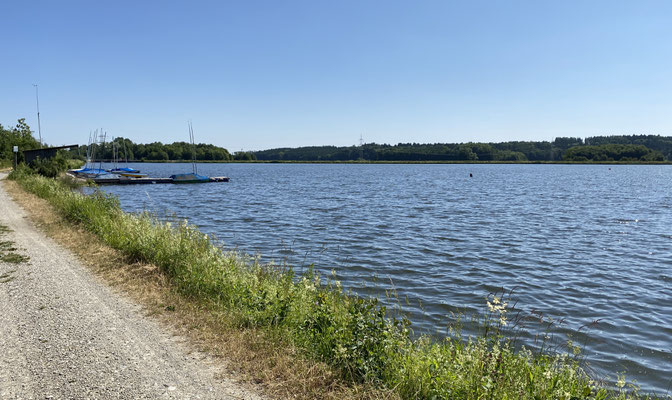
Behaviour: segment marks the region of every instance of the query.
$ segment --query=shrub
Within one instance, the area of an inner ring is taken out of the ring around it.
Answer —
[[[56,156],[48,159],[36,158],[29,164],[30,168],[37,172],[37,173],[46,177],[55,178],[61,173],[66,171],[68,167],[68,161],[60,154]]]

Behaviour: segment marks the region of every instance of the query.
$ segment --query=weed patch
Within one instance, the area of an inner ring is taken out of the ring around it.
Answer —
[[[8,263],[17,264],[27,262],[29,259],[29,257],[16,253],[17,249],[12,241],[4,240],[0,240],[0,261]],[[0,237],[12,231],[8,227],[0,224]]]
[[[7,252],[14,251],[18,250],[14,247],[14,243],[10,241],[0,241],[0,252]]]
[[[16,264],[23,263],[29,261],[29,257],[14,253],[10,253],[8,254],[4,254],[0,257],[0,261],[4,261],[4,262]]]
[[[14,273],[17,271],[15,270],[11,270],[7,272],[0,275],[0,283],[6,283],[11,281],[14,280],[13,272]]]

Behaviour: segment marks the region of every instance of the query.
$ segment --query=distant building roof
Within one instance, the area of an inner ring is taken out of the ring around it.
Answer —
[[[80,145],[75,144],[73,145],[68,145],[64,146],[43,148],[39,149],[27,150],[22,151],[24,155],[25,161],[27,163],[29,163],[38,157],[42,159],[47,159],[55,156],[58,150],[63,149],[78,148]]]

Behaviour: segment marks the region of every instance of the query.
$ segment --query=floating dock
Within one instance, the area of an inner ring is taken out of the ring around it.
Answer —
[[[171,178],[154,178],[146,177],[144,178],[93,178],[92,181],[100,185],[117,185],[150,184],[167,184],[180,183],[175,181]],[[209,181],[201,182],[204,183],[225,182],[229,182],[229,177],[210,177]]]
[[[180,183],[175,181],[171,178],[153,178],[149,177],[137,178],[106,178],[101,177],[97,178],[88,179],[99,185],[124,185],[147,184],[167,184]],[[230,178],[228,177],[210,177],[208,181],[201,182],[204,183],[225,182],[229,182]],[[71,174],[67,174],[76,179],[82,179]]]

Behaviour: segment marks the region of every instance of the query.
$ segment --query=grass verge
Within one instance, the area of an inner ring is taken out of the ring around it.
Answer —
[[[48,226],[73,232],[71,248],[84,255],[102,251],[109,262],[95,266],[107,279],[120,282],[133,296],[150,305],[147,309],[171,322],[206,349],[225,356],[255,381],[264,383],[271,394],[281,397],[326,398],[568,399],[631,399],[648,398],[619,383],[617,390],[610,390],[591,380],[581,367],[579,358],[572,354],[549,354],[523,349],[519,351],[500,333],[506,321],[507,305],[498,298],[492,298],[483,336],[465,339],[458,334],[436,342],[424,337],[414,340],[410,337],[407,321],[389,318],[385,309],[374,300],[343,292],[337,282],[321,278],[311,271],[298,276],[292,270],[257,263],[255,259],[233,252],[223,252],[212,239],[184,221],[174,223],[162,222],[149,215],[132,215],[122,212],[116,199],[99,192],[87,197],[73,191],[57,181],[20,172],[12,176],[23,188],[47,201],[55,211],[48,218],[59,221]]]

